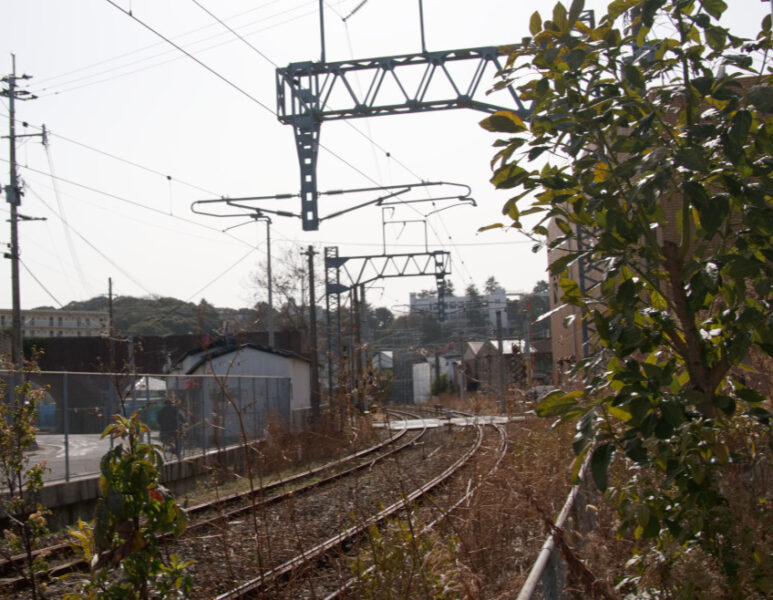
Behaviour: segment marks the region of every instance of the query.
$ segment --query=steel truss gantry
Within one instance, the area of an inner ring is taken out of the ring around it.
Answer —
[[[486,71],[492,76],[502,69],[503,56],[496,46],[430,52],[334,62],[297,62],[276,70],[277,102],[277,117],[283,123],[293,126],[301,173],[301,212],[304,231],[317,230],[319,226],[316,167],[322,121],[466,108],[492,113],[504,108],[476,98],[481,92],[481,82]],[[509,109],[526,118],[530,111],[524,107],[515,91],[509,87],[505,91],[514,104]],[[362,92],[356,92],[362,82]],[[352,81],[356,75],[359,82]]]
[[[444,308],[445,276],[451,273],[449,252],[437,250],[420,253],[387,254],[341,257],[338,253],[338,247],[325,247],[324,254],[326,307],[327,311],[327,348],[329,359],[328,373],[329,389],[332,389],[332,370],[331,366],[334,348],[340,361],[343,343],[341,328],[340,295],[351,291],[353,300],[352,308],[355,313],[355,337],[359,340],[359,305],[365,306],[364,289],[365,284],[384,278],[435,275],[438,293],[438,320],[443,321],[445,317]],[[336,314],[337,325],[334,331],[331,315]],[[358,297],[357,289],[362,290]]]

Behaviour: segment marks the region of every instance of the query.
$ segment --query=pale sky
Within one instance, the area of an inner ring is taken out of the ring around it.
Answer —
[[[251,223],[225,233],[220,230],[249,220],[196,216],[189,208],[194,200],[300,192],[299,168],[292,129],[276,119],[275,67],[320,58],[318,0],[113,0],[116,4],[205,63],[218,77],[104,0],[4,0],[0,6],[0,75],[11,73],[11,52],[16,56],[17,75],[32,75],[25,87],[40,98],[16,104],[17,134],[37,133],[44,123],[51,134],[47,151],[36,137],[19,139],[17,154],[25,191],[20,213],[48,220],[20,222],[22,308],[64,304],[106,293],[110,276],[117,295],[162,295],[232,307],[251,306],[256,290],[249,277],[265,254],[265,225]],[[431,181],[449,181],[470,186],[478,207],[458,206],[426,217],[429,249],[451,251],[452,281],[459,292],[472,282],[480,288],[492,274],[510,292],[529,290],[545,275],[545,255],[531,253],[532,242],[514,230],[477,233],[478,228],[502,220],[501,206],[509,196],[488,183],[495,136],[476,125],[486,114],[468,110],[451,111],[328,122],[322,124],[317,174],[320,191]],[[380,255],[385,234],[388,253],[424,252],[424,215],[434,208],[421,203],[387,214],[373,206],[321,223],[319,231],[303,232],[300,219],[274,217],[271,248],[276,260],[313,244],[318,251],[337,245],[341,256]],[[413,53],[421,51],[418,0],[330,0],[324,7],[327,61]],[[428,51],[506,44],[528,35],[528,17],[538,7],[547,15],[554,3],[492,0],[424,0],[425,39]],[[433,276],[382,280],[367,293],[370,303],[404,312],[409,292],[434,287]],[[726,23],[736,32],[751,36],[771,6],[758,0],[732,0]],[[11,307],[10,260],[0,262],[0,307]],[[0,142],[0,184],[8,185],[8,142]],[[347,205],[340,197],[320,198],[321,216]],[[295,198],[263,206],[299,213],[300,201]],[[8,133],[8,99],[0,98],[0,132]],[[251,48],[201,9],[202,5],[249,41]],[[0,231],[0,244],[11,239],[7,222]],[[586,8],[602,9],[607,2],[587,1]],[[0,214],[6,222],[9,212],[3,195]],[[484,89],[494,84],[493,70],[486,74]]]

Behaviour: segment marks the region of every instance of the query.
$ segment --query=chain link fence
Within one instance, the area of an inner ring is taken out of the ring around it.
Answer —
[[[45,461],[49,468],[46,480],[68,480],[97,473],[101,456],[112,446],[112,439],[101,439],[101,434],[116,414],[130,415],[138,411],[150,429],[146,441],[161,445],[166,459],[183,458],[266,437],[272,419],[288,429],[291,424],[291,381],[287,377],[136,374],[107,374],[60,372],[39,372],[27,376],[33,388],[42,391],[36,424],[38,429],[37,448],[30,457],[32,462]],[[21,374],[0,372],[8,394]]]

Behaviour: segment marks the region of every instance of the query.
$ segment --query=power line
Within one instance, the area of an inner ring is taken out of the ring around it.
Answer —
[[[105,59],[62,73],[38,80],[35,86],[43,90],[49,89],[41,86],[45,83],[84,71],[134,55],[154,48],[163,45],[163,42],[158,42]],[[234,14],[226,19],[231,20],[256,11],[284,0],[271,0],[265,4]],[[213,25],[204,25],[175,36],[179,39],[213,27]],[[282,11],[246,24],[243,28],[291,11],[302,6]],[[112,71],[119,67],[112,67],[111,69],[56,85],[65,85],[83,79]],[[195,43],[208,41],[224,35],[219,33],[214,35],[194,41]],[[135,63],[165,55],[170,51],[166,51],[134,62]],[[311,4],[315,0],[312,0],[303,4]],[[134,63],[130,63],[123,66],[128,66]]]
[[[105,0],[111,5],[158,37],[165,41],[184,54],[222,81],[276,117],[275,111],[259,100],[254,96],[215,70],[186,50],[169,38],[165,36],[145,22],[138,18],[131,12],[124,9],[117,4],[112,0]]]
[[[192,225],[222,234],[244,245],[250,244],[235,236],[225,233],[221,230],[178,215],[171,215],[164,211],[102,190],[80,183],[28,166],[23,166],[22,168],[31,172],[51,177],[55,179],[63,182],[128,204],[137,207],[171,218],[179,220]],[[8,162],[8,159],[0,158],[0,161]]]
[[[31,193],[53,214],[62,221],[62,223],[74,233],[85,243],[110,264],[146,293],[152,297],[153,293],[110,258],[98,248],[83,235],[69,224],[69,222],[60,215],[38,194],[27,185],[27,190]]]
[[[250,48],[275,67],[279,66],[256,47],[243,37],[226,23],[215,15],[205,7],[197,0],[190,0],[198,7],[230,32]]]
[[[20,259],[20,263],[25,270],[33,279],[48,295],[55,303],[59,305],[60,308],[64,308],[64,306],[53,294],[34,274],[24,262],[24,261]]]
[[[159,176],[169,181],[173,181],[209,195],[219,196],[220,194],[197,185],[177,178],[153,168],[119,156],[109,152],[51,131],[52,130],[46,129],[46,133],[49,138],[54,137],[94,152],[118,161]],[[26,122],[18,120],[15,121],[42,131],[43,127],[36,125],[32,125]],[[0,117],[6,117],[8,116],[0,113]]]
[[[268,62],[277,69],[278,64],[213,13],[205,7],[197,0],[190,0],[197,6],[219,23],[261,57]],[[371,146],[381,151],[389,158],[418,180],[422,180],[422,177],[399,160],[393,157],[390,152],[379,144],[368,134],[367,134],[354,125],[351,121],[345,120],[346,125],[370,142]],[[353,52],[347,26],[346,29],[350,52],[353,59]],[[359,10],[365,2],[362,2],[351,14]],[[346,19],[340,16],[346,27]],[[329,8],[334,10],[332,5],[328,4]]]
[[[174,47],[197,63],[219,79],[276,117],[276,112],[251,94],[200,60],[170,39],[165,36],[149,25],[138,18],[130,12],[120,7],[112,0],[105,0],[111,5]],[[377,181],[341,156],[323,144],[319,143],[319,147],[324,149],[330,154],[372,183],[379,185]]]

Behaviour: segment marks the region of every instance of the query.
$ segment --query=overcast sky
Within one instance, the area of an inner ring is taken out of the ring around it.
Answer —
[[[194,200],[300,192],[299,169],[292,128],[276,120],[275,67],[321,57],[318,0],[113,0],[134,19],[105,0],[3,0],[0,10],[0,74],[11,73],[11,53],[15,54],[17,74],[32,75],[25,87],[40,97],[17,105],[17,133],[37,133],[43,123],[51,133],[47,150],[36,136],[19,140],[17,155],[25,191],[20,213],[45,220],[20,223],[22,307],[56,306],[106,293],[110,276],[117,295],[162,295],[232,307],[251,306],[257,291],[250,277],[265,256],[265,225],[250,223],[223,234],[223,229],[249,220],[196,216],[189,208]],[[477,233],[478,228],[501,220],[501,207],[509,194],[495,191],[489,182],[493,136],[476,125],[485,115],[469,109],[323,123],[317,173],[320,191],[428,181],[452,181],[470,186],[478,207],[458,206],[426,217],[429,248],[451,252],[453,283],[459,292],[472,282],[480,288],[492,274],[510,292],[529,290],[545,275],[545,255],[531,253],[531,242],[514,230]],[[278,264],[281,255],[297,255],[307,246],[338,246],[341,257],[382,254],[384,237],[388,253],[424,252],[424,215],[447,204],[401,206],[391,213],[371,206],[322,223],[318,232],[303,232],[299,219],[274,217],[271,248]],[[327,61],[420,52],[421,46],[418,0],[330,0],[324,9]],[[428,51],[506,44],[528,34],[528,17],[538,6],[549,12],[553,2],[424,0],[425,39]],[[370,303],[402,312],[411,292],[434,287],[434,277],[385,279],[367,292]],[[752,35],[770,6],[757,0],[732,0],[727,24],[742,34]],[[2,260],[0,272],[0,307],[11,308],[10,261]],[[322,196],[319,215],[331,214],[352,201]],[[8,185],[8,144],[0,146],[0,183]],[[209,66],[210,71],[143,26],[143,22]],[[300,212],[300,201],[294,198],[263,206]],[[0,99],[0,131],[7,132],[8,100]],[[203,6],[249,41],[245,43],[210,16]],[[5,222],[10,212],[3,196],[0,212]],[[0,234],[3,245],[10,240],[7,222]],[[606,2],[588,1],[585,7],[600,9]],[[486,74],[485,89],[494,84],[493,71]]]

